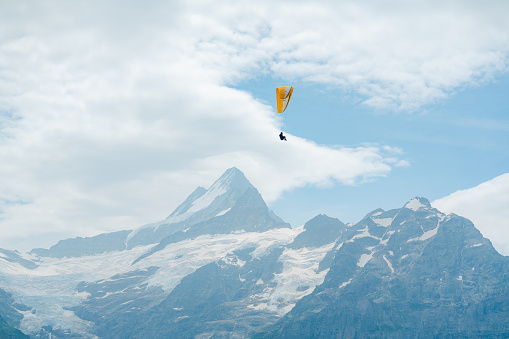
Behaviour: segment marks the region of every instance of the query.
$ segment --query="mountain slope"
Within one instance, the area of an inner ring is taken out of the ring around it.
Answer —
[[[31,310],[24,305],[15,302],[11,294],[3,289],[0,289],[0,338],[29,338],[16,328],[20,326],[20,322],[23,317],[21,312]],[[18,257],[17,253],[6,250],[0,250],[0,253],[5,254],[1,257],[11,260]],[[21,265],[26,265],[26,260],[17,260],[16,264]]]
[[[373,337],[396,338],[417,337],[421,338],[448,337],[476,338],[481,337],[509,337],[509,259],[497,253],[492,246],[468,220],[455,215],[446,216],[430,206],[428,200],[417,198],[412,200],[401,209],[384,212],[380,210],[372,212],[339,239],[335,246],[329,272],[322,283],[269,331],[262,333],[256,337],[292,338],[299,337]]]
[[[240,232],[228,234],[206,235],[194,239],[177,242],[133,264],[128,272],[114,275],[108,278],[82,283],[77,286],[77,292],[87,297],[81,303],[70,309],[84,321],[94,324],[94,333],[101,337],[114,338],[132,337],[149,338],[187,337],[198,333],[227,333],[232,330],[231,325],[237,323],[235,331],[246,336],[255,330],[259,330],[269,323],[273,323],[293,306],[298,299],[311,292],[314,287],[322,281],[326,272],[315,272],[319,262],[333,245],[334,238],[331,244],[319,248],[294,250],[285,248],[302,231],[283,228],[260,232]]]
[[[7,324],[1,316],[0,317],[0,338],[7,339],[28,339],[29,337],[18,330],[14,328]]]
[[[509,258],[500,255],[469,221],[456,215],[446,215],[431,207],[427,199],[415,198],[399,209],[373,211],[357,224],[347,226],[337,219],[320,214],[301,227],[293,230],[269,210],[259,193],[237,169],[230,169],[208,189],[198,188],[165,220],[135,230],[104,234],[96,237],[63,240],[50,249],[25,254],[0,249],[0,314],[10,326],[17,327],[34,338],[178,338],[313,337],[406,338],[463,337],[467,338],[488,337],[503,338],[509,336]]]

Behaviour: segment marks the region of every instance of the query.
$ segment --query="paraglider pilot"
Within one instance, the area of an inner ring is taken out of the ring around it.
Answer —
[[[286,136],[283,135],[283,133],[282,131],[279,135],[280,139],[286,141],[287,141]]]

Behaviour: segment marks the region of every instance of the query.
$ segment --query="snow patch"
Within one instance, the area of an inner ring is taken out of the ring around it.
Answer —
[[[219,263],[222,267],[226,267],[225,265],[221,265],[221,263],[225,263],[226,265],[233,266],[242,267],[245,265],[246,261],[244,261],[230,253],[226,256],[227,257],[222,258]]]
[[[384,254],[383,257],[390,269],[393,274],[395,272],[393,267],[391,263]]]
[[[357,239],[367,237],[371,237],[376,238],[369,233],[369,229],[367,225],[364,229],[358,230],[358,232],[363,232],[359,234],[357,234],[354,236],[349,240],[346,242],[352,242],[356,240]]]
[[[220,212],[216,215],[216,217],[221,216],[227,213],[232,209],[230,208],[229,208],[225,210]]]
[[[379,218],[381,219],[375,218],[371,218],[377,225],[382,227],[386,227],[390,226],[393,220],[393,218]]]
[[[403,207],[409,209],[410,209],[414,211],[417,211],[418,209],[423,207],[427,207],[427,206],[423,204],[416,198],[415,198],[411,200]]]
[[[89,293],[84,291],[82,292],[75,292],[74,295],[75,296],[79,298],[84,300],[90,297],[92,295]]]
[[[362,254],[358,262],[357,261],[357,266],[361,267],[361,268],[365,266],[373,257],[374,252],[369,253],[371,254]]]
[[[419,237],[407,240],[407,242],[418,241],[424,241],[429,239],[437,234],[439,228],[442,221],[444,220],[445,216],[446,215],[437,215],[439,216],[439,220],[436,227],[433,229],[425,232]]]
[[[382,240],[381,239],[380,244],[385,245],[383,246],[387,245],[388,242],[391,237],[395,232],[396,231],[389,231],[387,232],[386,232],[382,238]],[[384,239],[385,235],[388,235],[388,237]]]
[[[418,241],[423,241],[427,240],[436,235],[439,227],[438,225],[437,227],[431,230],[424,232],[420,237],[407,240],[407,242]]]
[[[266,303],[261,303],[257,304],[247,305],[247,308],[253,309],[254,310],[261,311],[269,309],[269,305]]]
[[[352,278],[347,281],[342,283],[339,287],[339,288],[343,288],[352,282],[353,278]]]

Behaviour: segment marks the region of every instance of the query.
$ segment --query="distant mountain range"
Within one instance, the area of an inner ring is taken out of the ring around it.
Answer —
[[[389,338],[450,338],[509,337],[509,258],[498,254],[469,220],[453,214],[446,215],[435,209],[423,198],[413,198],[403,208],[386,211],[376,209],[357,224],[347,226],[337,219],[320,214],[295,230],[269,210],[258,191],[237,168],[228,169],[209,189],[199,187],[164,220],[132,230],[102,234],[95,237],[62,240],[49,249],[35,249],[28,253],[0,250],[0,338],[7,338],[45,338]]]

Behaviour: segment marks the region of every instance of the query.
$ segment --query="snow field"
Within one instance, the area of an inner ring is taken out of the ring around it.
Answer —
[[[316,248],[285,249],[279,260],[283,263],[283,271],[273,279],[278,284],[273,288],[266,288],[259,303],[247,306],[253,309],[270,311],[282,316],[291,310],[299,299],[313,292],[314,288],[318,285],[322,283],[326,275],[329,270],[317,271],[320,262],[330,250],[335,246],[334,242],[327,245]]]
[[[28,334],[39,331],[41,327],[47,325],[64,330],[69,330],[85,338],[94,338],[89,335],[92,324],[79,318],[73,312],[63,309],[78,305],[90,295],[86,292],[78,293],[75,288],[79,282],[105,282],[117,280],[113,276],[156,266],[160,268],[144,282],[150,286],[160,286],[166,293],[170,293],[184,277],[194,272],[201,267],[224,258],[228,264],[228,255],[237,250],[254,247],[253,257],[261,257],[268,253],[272,248],[290,243],[303,229],[276,229],[261,233],[241,232],[218,235],[207,235],[173,244],[132,265],[133,261],[151,249],[155,245],[141,246],[128,250],[104,253],[97,255],[67,258],[40,258],[39,268],[28,269],[19,264],[0,259],[0,287],[13,294],[14,301],[31,307],[36,314],[31,311],[23,312],[24,316],[21,323],[21,329]],[[233,264],[242,265],[239,260]]]
[[[81,281],[90,282],[108,278],[112,276],[132,270],[131,262],[153,246],[141,246],[129,251],[120,251],[105,253],[99,255],[70,258],[40,258],[39,266],[34,269],[28,269],[21,265],[0,259],[0,272],[3,273],[0,280],[0,287],[13,295],[15,302],[29,306],[33,310],[22,312],[24,317],[21,321],[21,330],[26,333],[38,332],[42,326],[48,325],[65,330],[70,330],[80,335],[84,338],[95,338],[89,334],[92,324],[79,318],[71,311],[65,310],[64,308],[76,306],[88,297],[88,293],[78,293],[75,286]]]

